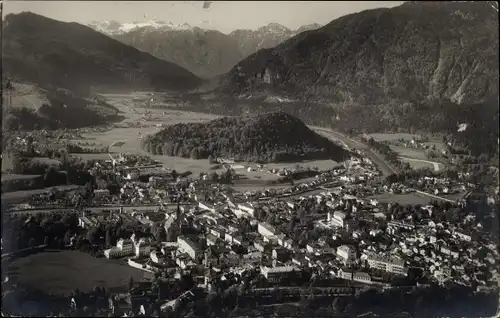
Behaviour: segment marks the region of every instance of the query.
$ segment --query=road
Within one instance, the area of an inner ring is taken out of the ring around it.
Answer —
[[[348,150],[357,149],[362,150],[365,154],[372,162],[378,166],[384,176],[387,176],[391,174],[395,174],[398,172],[393,168],[391,167],[387,161],[378,154],[373,151],[365,144],[347,136],[343,134],[329,129],[313,126],[308,126],[313,130],[321,132],[332,137],[332,139],[338,140],[346,146]]]
[[[409,161],[422,162],[426,163],[431,164],[433,165],[434,171],[439,171],[440,169],[440,163],[432,161],[425,160],[412,158],[401,156],[399,156],[399,158],[405,160]]]

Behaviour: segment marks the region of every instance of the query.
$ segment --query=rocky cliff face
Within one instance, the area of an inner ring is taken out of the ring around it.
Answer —
[[[274,74],[271,85],[275,91],[292,93],[300,97],[319,96],[338,101],[352,101],[372,104],[383,103],[389,100],[432,101],[447,100],[457,104],[482,102],[485,98],[498,93],[498,13],[486,3],[462,2],[428,3],[410,2],[394,8],[370,10],[342,17],[319,29],[301,33],[272,49],[262,50],[240,62],[223,78],[221,88],[225,92],[254,93],[266,88],[262,75],[265,70]]]

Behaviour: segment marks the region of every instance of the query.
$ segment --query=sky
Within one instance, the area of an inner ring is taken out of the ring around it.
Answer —
[[[399,5],[403,1],[212,1],[206,10],[203,1],[23,1],[3,0],[3,15],[28,11],[61,21],[88,24],[93,21],[110,20],[115,20],[121,23],[156,19],[160,21],[170,21],[177,25],[186,22],[192,26],[218,30],[225,33],[238,29],[255,29],[273,22],[281,24],[291,29],[295,29],[303,25],[315,23],[323,25],[341,16],[369,9],[384,7],[393,7]]]

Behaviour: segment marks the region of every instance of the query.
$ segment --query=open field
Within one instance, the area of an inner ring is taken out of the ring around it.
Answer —
[[[403,205],[409,204],[413,205],[420,204],[422,205],[427,204],[433,199],[429,197],[418,193],[412,193],[402,194],[398,194],[384,193],[366,197],[368,199],[375,199],[382,203],[396,202]]]
[[[1,180],[2,182],[6,181],[19,180],[26,180],[35,179],[41,177],[41,175],[29,175],[11,174],[2,174],[1,176]]]
[[[421,136],[416,134],[402,133],[374,133],[367,135],[372,138],[376,141],[395,141],[401,139],[405,140],[406,141],[410,141],[415,137],[419,137]]]
[[[390,146],[393,151],[394,151],[400,156],[411,158],[424,160],[428,160],[428,158],[424,149],[418,149],[408,148],[397,146]]]
[[[110,160],[109,154],[107,153],[70,153],[70,155],[81,158],[84,160]],[[111,152],[111,155],[116,156],[114,155],[118,153]]]
[[[304,167],[309,167],[313,168],[316,167],[321,171],[329,170],[339,165],[340,164],[332,160],[306,160],[308,161],[289,163],[274,163],[266,164],[266,166],[270,169],[278,169],[285,168],[289,169],[293,168],[297,165]]]
[[[431,161],[408,158],[399,157],[401,158],[399,159],[403,161],[409,163],[412,169],[429,168],[435,171],[439,171],[443,169],[444,165],[441,163]]]
[[[13,161],[10,155],[9,155],[5,153],[5,154],[2,155],[2,159],[1,166],[2,173],[8,170],[13,169]]]
[[[60,161],[56,159],[52,159],[47,157],[36,157],[32,159],[32,161],[37,162],[41,164],[43,164],[57,166],[61,165],[61,163]]]
[[[40,189],[27,190],[17,191],[2,193],[1,197],[2,203],[14,204],[18,204],[23,203],[31,199],[32,196],[36,194],[41,194],[51,190],[51,189],[66,190],[70,190],[79,188],[81,186],[73,185],[59,186]]]
[[[61,294],[68,295],[77,288],[84,293],[90,291],[97,286],[102,286],[109,290],[118,291],[127,289],[127,285],[131,275],[136,282],[143,280],[145,272],[120,263],[114,260],[109,260],[102,258],[95,258],[85,253],[73,251],[47,251],[12,260],[9,265],[7,271],[9,276],[17,280],[19,285],[56,294]]]

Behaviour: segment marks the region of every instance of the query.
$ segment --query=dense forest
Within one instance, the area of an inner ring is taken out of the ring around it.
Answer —
[[[327,139],[310,130],[302,121],[284,112],[279,111],[255,116],[227,117],[214,120],[207,123],[183,123],[169,126],[156,134],[143,139],[141,147],[152,154],[159,154],[197,159],[202,159],[214,156],[232,157],[239,160],[258,162],[295,161],[307,159],[332,159],[336,161],[341,161],[347,156],[347,152]]]

